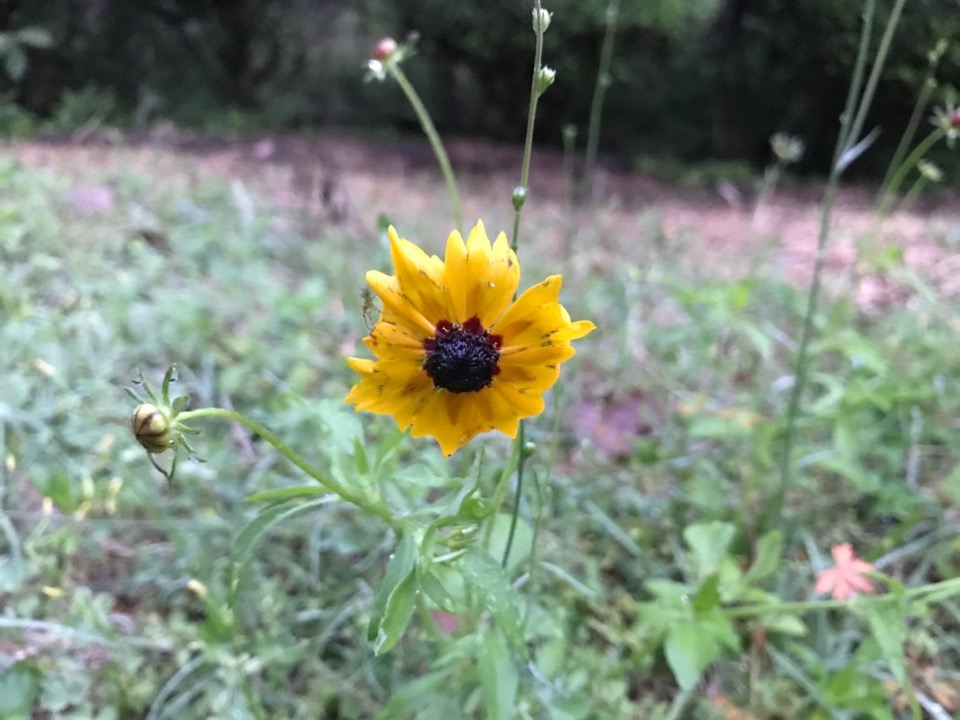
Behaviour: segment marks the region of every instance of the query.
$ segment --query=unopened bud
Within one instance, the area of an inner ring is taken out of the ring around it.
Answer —
[[[538,96],[544,93],[549,86],[553,84],[556,78],[556,72],[554,69],[544,66],[539,72],[536,79],[536,92]]]
[[[380,40],[375,47],[371,55],[372,59],[383,62],[392,56],[398,49],[398,43],[393,39],[388,37]]]
[[[148,453],[160,453],[174,446],[175,438],[168,415],[161,409],[150,403],[145,403],[137,406],[131,417],[131,427],[137,440]]]
[[[955,109],[952,113],[950,117],[950,123],[952,127],[956,129],[960,129],[960,109]]]
[[[512,201],[515,211],[520,211],[525,203],[527,195],[527,189],[521,185],[514,188],[512,195]]]
[[[943,173],[937,165],[927,160],[920,160],[917,166],[921,176],[928,181],[936,183],[942,181],[943,177]]]
[[[539,35],[545,32],[550,25],[552,14],[544,9],[533,9],[533,22],[532,24],[534,32]]]

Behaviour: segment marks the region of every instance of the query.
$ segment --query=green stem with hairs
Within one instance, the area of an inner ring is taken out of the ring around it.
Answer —
[[[327,491],[334,493],[346,501],[383,519],[393,526],[398,526],[398,522],[389,508],[381,499],[362,494],[338,481],[311,464],[290,448],[271,431],[259,423],[235,411],[213,407],[181,412],[174,418],[178,424],[201,418],[220,418],[241,424],[273,446],[285,459],[308,475]]]
[[[386,67],[389,73],[396,81],[404,93],[418,118],[422,128],[430,143],[442,172],[452,204],[455,226],[458,231],[463,231],[463,223],[462,204],[455,176],[447,154],[437,131],[427,110],[405,74],[397,63],[387,63]]]
[[[542,6],[540,0],[535,0],[534,7],[535,55],[523,155],[521,169],[520,185],[514,191],[513,202],[515,211],[511,247],[515,254],[518,250],[520,223],[523,209],[527,196],[536,112],[540,92],[538,86],[538,82],[542,67],[543,36],[546,28],[542,22]],[[519,515],[523,486],[524,467],[527,456],[525,445],[525,423],[521,419],[514,443],[514,452],[517,458],[517,481],[510,525],[501,563],[503,567],[507,566],[515,535]]]

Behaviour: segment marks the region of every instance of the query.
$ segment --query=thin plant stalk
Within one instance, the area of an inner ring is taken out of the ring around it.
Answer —
[[[931,53],[928,71],[905,131],[898,144],[881,185],[882,191],[879,208],[882,208],[885,200],[889,204],[889,188],[895,174],[901,165],[914,138],[933,91],[936,87],[935,73],[942,55],[941,46],[939,45]],[[882,214],[879,209],[878,215]]]
[[[383,519],[395,527],[397,522],[390,510],[382,501],[371,498],[341,483],[311,464],[290,448],[271,431],[255,421],[233,410],[209,407],[178,413],[177,422],[187,422],[195,419],[215,417],[239,423],[262,438],[275,448],[282,456],[313,479],[326,490],[334,493],[346,501]]]
[[[415,90],[398,63],[390,63],[386,66],[388,71],[400,87],[417,116],[423,130],[430,143],[442,172],[450,198],[453,212],[455,228],[459,231],[463,231],[463,220],[462,203],[454,173],[444,146],[428,112]]]
[[[855,146],[870,104],[905,0],[898,1],[891,14],[874,60],[873,67],[862,94],[860,92],[876,7],[876,0],[867,0],[863,17],[863,26],[854,73],[848,94],[822,205],[812,280],[809,289],[802,332],[799,344],[794,373],[795,380],[789,396],[780,466],[780,482],[767,512],[766,527],[774,527],[780,524],[786,494],[794,479],[792,457],[801,400],[806,387],[810,366],[809,348],[814,332],[814,320],[818,309],[827,244],[829,239],[830,222],[842,172],[848,164],[847,155]]]
[[[583,175],[579,192],[579,198],[584,199],[590,195],[596,166],[603,106],[606,93],[611,83],[610,73],[619,14],[620,0],[610,0],[605,13],[605,31],[602,43],[599,66],[589,116]]]
[[[540,0],[535,0],[534,7],[535,54],[521,171],[520,184],[514,191],[513,199],[515,208],[511,246],[514,252],[518,251],[520,225],[523,207],[527,196],[536,112],[540,92],[539,83],[542,66],[543,38],[546,28],[544,23],[542,6]],[[503,567],[507,566],[512,548],[519,516],[523,487],[524,464],[527,457],[525,433],[525,423],[522,419],[519,423],[517,435],[514,441],[517,458],[516,476],[517,480],[509,530],[501,563]]]

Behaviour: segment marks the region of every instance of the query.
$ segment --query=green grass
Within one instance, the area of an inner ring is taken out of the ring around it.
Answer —
[[[172,486],[152,469],[126,424],[133,405],[124,390],[142,374],[153,385],[173,363],[193,406],[230,406],[269,426],[294,448],[344,482],[374,482],[397,513],[411,515],[475,482],[487,499],[510,450],[504,438],[479,440],[447,462],[429,441],[398,438],[388,419],[356,415],[340,401],[353,381],[343,359],[365,332],[359,292],[366,268],[388,269],[383,238],[354,237],[335,227],[316,237],[234,184],[120,173],[98,178],[116,189],[115,203],[103,213],[82,215],[67,202],[68,176],[27,170],[7,161],[0,166],[0,454],[3,461],[0,531],[0,718],[451,718],[730,718],[735,707],[751,718],[918,718],[896,688],[898,672],[928,701],[949,706],[947,688],[960,684],[960,604],[954,601],[788,612],[742,618],[724,615],[731,606],[809,600],[815,572],[829,564],[830,545],[845,542],[909,588],[957,576],[960,455],[956,303],[919,292],[881,316],[863,316],[844,292],[834,295],[818,316],[813,370],[796,440],[796,475],[782,523],[764,526],[764,510],[774,493],[793,355],[802,322],[804,292],[765,271],[733,280],[722,266],[712,275],[677,248],[659,248],[648,222],[613,255],[591,245],[553,263],[535,224],[520,251],[525,287],[549,272],[565,272],[564,302],[575,318],[591,318],[600,329],[580,344],[544,414],[528,427],[535,445],[509,577],[518,593],[499,588],[500,575],[479,563],[474,585],[451,567],[436,570],[452,595],[457,629],[449,635],[436,622],[440,606],[430,592],[415,597],[412,623],[392,651],[376,657],[367,638],[388,564],[404,551],[387,525],[340,504],[319,504],[255,536],[247,525],[263,509],[243,499],[254,493],[307,482],[268,445],[236,427],[204,420],[193,444],[203,461],[182,458]],[[636,408],[640,427],[616,453],[606,452],[580,416],[591,408]],[[495,514],[490,531],[450,530],[446,548],[488,546],[495,558],[505,539],[507,515]],[[442,194],[436,216],[421,217],[436,250],[447,231]],[[510,638],[506,596],[517,603],[525,662]]]

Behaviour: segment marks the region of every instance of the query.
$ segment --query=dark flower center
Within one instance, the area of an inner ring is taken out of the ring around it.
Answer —
[[[437,323],[435,336],[423,342],[426,358],[422,367],[432,380],[435,386],[456,393],[475,392],[490,386],[494,376],[500,372],[498,365],[503,337],[491,334],[484,329],[478,317],[473,317],[462,325],[443,320]]]

